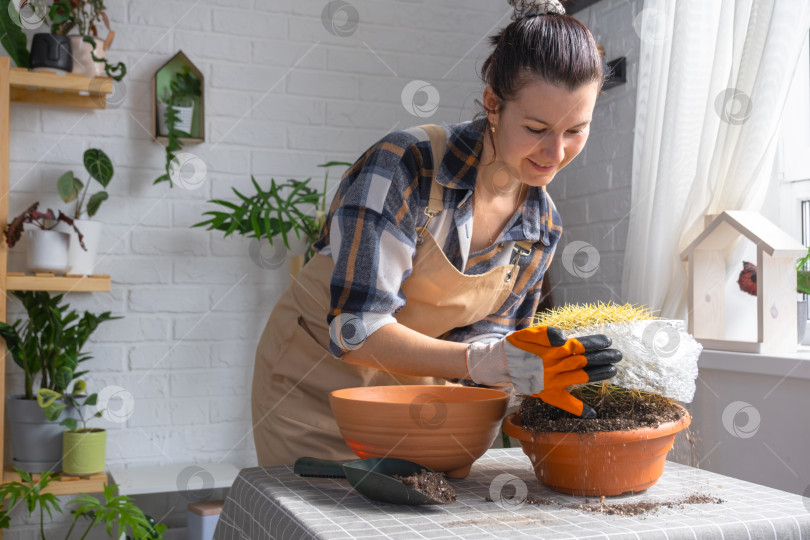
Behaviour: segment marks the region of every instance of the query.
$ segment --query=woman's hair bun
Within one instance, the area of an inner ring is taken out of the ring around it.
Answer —
[[[510,5],[514,8],[512,19],[517,20],[521,18],[541,15],[552,14],[565,15],[565,10],[559,0],[507,0]]]

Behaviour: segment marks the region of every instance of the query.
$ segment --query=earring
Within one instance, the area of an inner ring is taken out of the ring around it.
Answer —
[[[490,128],[491,132],[492,133],[494,134],[496,130],[495,126],[491,126]]]

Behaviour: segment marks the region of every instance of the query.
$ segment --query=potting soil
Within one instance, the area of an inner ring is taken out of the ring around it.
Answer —
[[[442,503],[450,503],[456,500],[455,489],[448,483],[443,474],[435,472],[430,472],[426,470],[422,470],[419,474],[415,474],[407,477],[395,475],[394,478],[398,479],[408,486]]]
[[[669,400],[653,394],[637,391],[630,391],[619,387],[603,386],[598,390],[594,390],[594,385],[587,385],[572,389],[571,394],[592,406],[597,414],[595,418],[584,419],[547,404],[538,398],[528,396],[523,399],[519,411],[522,421],[522,427],[528,430],[542,432],[566,432],[581,433],[629,430],[644,427],[651,427],[679,419],[683,412]]]

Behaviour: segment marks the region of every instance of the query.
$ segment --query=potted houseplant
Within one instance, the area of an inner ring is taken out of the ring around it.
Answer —
[[[28,270],[34,272],[65,272],[68,267],[68,258],[70,242],[70,234],[63,231],[54,230],[60,222],[74,230],[80,248],[84,248],[84,237],[71,218],[61,212],[55,213],[50,209],[45,212],[38,211],[39,202],[35,202],[22,213],[13,219],[5,231],[6,241],[9,248],[13,248],[22,236],[25,224],[33,224],[37,229],[27,230],[29,241],[27,263]]]
[[[801,299],[797,301],[797,334],[798,342],[802,343],[805,337],[808,320],[808,301],[806,295],[810,294],[810,246],[807,253],[796,261],[797,278],[796,291],[802,294]],[[757,297],[757,266],[751,262],[743,261],[743,269],[740,273],[738,279],[738,283],[740,290]]]
[[[51,33],[70,37],[73,60],[73,72],[90,77],[94,77],[106,75],[117,81],[121,81],[126,74],[126,67],[124,63],[110,64],[105,57],[112,43],[115,34],[110,28],[109,20],[105,12],[106,8],[103,0],[55,0],[49,9],[49,17],[51,21]],[[98,33],[98,24],[103,22],[108,32],[105,40],[100,39]],[[70,34],[75,29],[78,34]]]
[[[108,193],[103,189],[97,191],[87,198],[91,182],[94,179],[101,187],[106,189],[114,174],[114,169],[110,159],[101,149],[93,148],[85,151],[83,157],[83,163],[90,178],[84,183],[74,175],[73,171],[66,172],[58,179],[57,184],[58,193],[65,203],[75,202],[73,217],[74,224],[82,230],[84,235],[83,245],[78,241],[78,237],[73,237],[69,250],[68,265],[70,273],[89,275],[93,273],[97,251],[102,231],[102,224],[97,221],[81,218],[86,215],[90,219],[95,216],[100,206],[108,197]]]
[[[98,315],[86,312],[81,316],[66,303],[62,303],[63,295],[51,296],[46,291],[13,291],[13,295],[21,301],[28,315],[27,320],[19,319],[12,324],[0,322],[0,336],[5,340],[7,349],[14,361],[24,372],[24,394],[7,396],[6,405],[11,432],[14,462],[20,469],[30,472],[57,471],[62,458],[62,428],[54,422],[48,420],[46,416],[50,411],[41,409],[36,398],[41,387],[64,395],[74,380],[87,372],[80,371],[80,364],[92,357],[82,351],[88,339],[101,323],[119,318],[105,312]],[[62,405],[54,402],[49,407],[58,408]]]
[[[105,486],[101,500],[87,494],[81,494],[67,503],[73,515],[72,524],[65,536],[65,540],[70,539],[79,520],[90,521],[81,536],[83,540],[95,526],[103,525],[108,537],[120,539],[128,532],[137,539],[163,539],[162,533],[167,529],[165,524],[157,524],[126,496],[115,496],[116,486],[111,484]],[[39,510],[40,539],[45,540],[45,512],[51,519],[54,512],[62,512],[59,500],[54,494],[46,491],[53,478],[50,472],[43,473],[38,480],[34,480],[28,472],[17,470],[22,480],[0,484],[0,529],[8,528],[11,523],[9,512],[18,502],[22,502],[29,515]]]
[[[154,185],[166,181],[173,187],[171,176],[176,154],[184,147],[182,138],[191,138],[194,105],[202,94],[202,83],[191,71],[188,66],[184,66],[182,70],[175,74],[161,98],[161,102],[158,106],[158,134],[167,137],[168,141],[165,149],[166,160],[165,165],[165,173],[155,180]]]
[[[206,226],[208,230],[218,230],[223,232],[225,237],[234,234],[255,238],[259,242],[268,242],[271,246],[276,242],[281,242],[295,256],[306,256],[306,260],[313,255],[311,244],[318,239],[325,215],[326,194],[329,167],[338,166],[351,166],[350,163],[333,161],[317,166],[327,168],[322,193],[312,189],[308,184],[311,178],[301,181],[290,179],[283,183],[278,184],[271,177],[269,189],[264,191],[255,179],[251,177],[256,193],[248,196],[232,188],[241,203],[236,203],[225,200],[212,200],[207,202],[217,205],[223,209],[207,211],[202,215],[210,217],[206,220],[194,225],[194,227]]]
[[[678,432],[689,426],[689,413],[674,400],[690,402],[694,394],[700,345],[684,331],[682,321],[657,320],[645,309],[630,305],[599,304],[595,305],[566,306],[538,314],[537,324],[562,328],[571,337],[602,333],[612,338],[614,347],[623,353],[623,360],[616,364],[618,372],[610,382],[581,385],[571,390],[571,394],[593,407],[597,414],[595,418],[581,418],[546,404],[537,397],[524,396],[519,410],[504,419],[504,433],[517,439],[532,462],[537,480],[553,490],[576,495],[605,496],[641,491],[656,483],[662,473],[666,456]]]
[[[72,475],[89,475],[103,472],[106,464],[106,430],[99,428],[88,428],[87,423],[91,418],[100,418],[104,412],[96,408],[95,413],[89,414],[87,408],[96,406],[98,397],[95,393],[84,396],[86,387],[83,380],[76,380],[72,392],[63,394],[57,391],[41,387],[37,394],[37,401],[49,421],[57,421],[66,407],[72,407],[80,418],[66,417],[60,423],[67,428],[63,436],[63,445],[62,472]]]

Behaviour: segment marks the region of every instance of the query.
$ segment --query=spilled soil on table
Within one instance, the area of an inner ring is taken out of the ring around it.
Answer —
[[[699,504],[720,504],[725,501],[720,498],[704,494],[695,493],[686,497],[671,501],[643,501],[609,504],[605,503],[605,497],[601,497],[596,504],[586,497],[582,503],[566,504],[561,504],[549,498],[542,498],[529,494],[521,503],[536,506],[547,506],[554,505],[565,508],[606,515],[629,516],[635,516],[656,511],[661,508],[682,508],[686,505]],[[486,501],[493,502],[492,498],[486,497]]]
[[[547,404],[538,398],[528,396],[523,399],[519,411],[523,427],[528,430],[542,432],[563,432],[582,433],[629,430],[645,427],[651,427],[679,419],[685,413],[670,400],[659,395],[604,384],[580,386],[571,390],[571,394],[594,408],[598,416],[591,419],[584,419]]]

